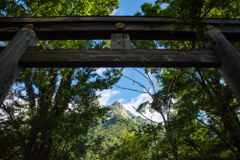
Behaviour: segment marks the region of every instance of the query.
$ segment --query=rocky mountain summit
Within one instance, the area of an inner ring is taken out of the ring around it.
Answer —
[[[106,122],[105,121],[104,125],[109,125],[115,123],[116,123],[117,119],[118,116],[119,118],[119,116],[126,119],[134,122],[135,123],[143,125],[148,123],[152,123],[150,121],[145,119],[140,116],[136,116],[129,111],[125,109],[125,107],[119,102],[117,101],[110,106],[111,109],[109,113],[107,114],[108,118]]]
[[[132,118],[129,114],[127,110],[125,108],[120,102],[117,101],[110,106],[112,108],[111,110],[107,115],[107,116],[112,117],[116,116],[116,114],[118,114],[122,116],[122,117],[126,119],[131,120]]]

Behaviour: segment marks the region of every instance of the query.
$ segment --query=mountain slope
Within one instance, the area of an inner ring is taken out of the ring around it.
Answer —
[[[93,159],[91,158],[93,155],[97,157],[101,154],[107,153],[115,144],[120,144],[119,139],[122,135],[124,133],[131,130],[136,130],[140,129],[142,125],[149,124],[152,122],[150,121],[145,119],[140,116],[136,116],[129,111],[125,109],[125,108],[121,103],[117,101],[110,106],[108,106],[112,109],[109,111],[107,115],[108,117],[106,121],[102,123],[102,125],[94,129],[95,133],[91,138],[93,140],[97,138],[103,138],[104,140],[101,144],[101,151],[97,153],[93,153],[92,151],[89,151],[86,156],[85,159]]]
[[[109,106],[111,109],[107,115],[108,117],[106,121],[104,122],[102,126],[96,129],[96,135],[94,136],[95,138],[98,137],[98,138],[102,137],[106,140],[105,141],[102,145],[102,147],[105,149],[103,150],[107,150],[115,144],[116,144],[120,143],[118,141],[122,134],[127,131],[134,129],[137,129],[143,125],[150,123],[152,123],[150,121],[143,118],[139,116],[136,116],[129,111],[125,109],[125,108],[120,102],[116,102]]]

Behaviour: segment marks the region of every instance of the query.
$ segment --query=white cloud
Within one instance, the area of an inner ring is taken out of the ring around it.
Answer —
[[[151,96],[148,94],[144,93],[142,94],[138,95],[140,96],[134,97],[131,101],[131,102],[124,104],[123,105],[124,107],[132,113],[136,115],[137,116],[143,116],[137,112],[136,111],[134,108],[136,108],[141,104],[144,102],[149,101],[151,101]],[[148,118],[154,120],[152,121],[161,122],[162,120],[162,118],[160,114],[155,112],[153,113],[149,112],[149,110],[145,110],[147,111],[143,114]]]
[[[97,74],[100,75],[108,69],[104,68],[98,68],[96,71]]]
[[[123,98],[118,99],[120,100],[116,100],[121,103],[125,101],[124,100]]]
[[[119,11],[119,9],[115,9],[111,15],[113,16],[114,15]]]
[[[108,102],[111,98],[117,94],[120,94],[120,92],[116,90],[104,90],[96,93],[101,96],[99,99],[100,104],[101,106],[108,105],[109,105]]]
[[[148,74],[151,81],[152,79],[152,82],[155,78],[153,74],[149,73]]]

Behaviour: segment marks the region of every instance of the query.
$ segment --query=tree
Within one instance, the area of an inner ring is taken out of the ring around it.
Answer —
[[[125,159],[130,160],[137,159],[141,160],[142,159],[149,159],[152,152],[152,150],[150,150],[150,143],[149,143],[147,135],[136,135],[135,132],[130,132],[130,133],[125,131],[125,133],[121,136],[120,140],[120,144],[117,148],[115,152],[113,160],[114,159],[118,159],[116,160]]]
[[[152,112],[156,112],[160,114],[162,119],[163,119],[163,122],[156,122],[149,119],[151,121],[157,124],[159,126],[155,128],[155,124],[150,126],[153,127],[149,129],[156,128],[153,130],[159,130],[159,134],[163,133],[171,147],[170,148],[173,159],[178,159],[178,147],[177,149],[175,134],[173,130],[169,124],[169,120],[170,121],[172,116],[171,114],[171,110],[173,106],[173,102],[172,87],[173,84],[171,83],[167,91],[160,90],[156,88],[147,69],[145,69],[145,74],[140,71],[136,69],[135,70],[135,71],[142,75],[149,83],[151,87],[149,88],[148,88],[144,85],[136,80],[133,79],[123,75],[124,78],[126,78],[136,84],[137,84],[145,90],[143,91],[137,90],[129,88],[125,88],[121,87],[119,88],[125,89],[132,90],[130,91],[135,91],[147,94],[151,97],[151,100],[145,102],[140,105],[136,108],[133,106],[136,111],[146,118],[142,113],[143,113],[148,109]],[[146,132],[150,132],[147,129]],[[155,138],[151,140],[156,140]],[[145,134],[144,131],[143,134]]]
[[[140,105],[137,109],[137,111],[141,113],[147,111],[145,110],[149,108],[152,110],[160,114],[164,122],[160,123],[159,122],[159,126],[161,123],[162,127],[161,129],[164,129],[165,133],[165,135],[168,139],[169,143],[170,143],[172,152],[174,159],[175,160],[179,159],[178,158],[178,154],[175,135],[173,130],[172,129],[169,125],[169,121],[171,120],[171,111],[173,104],[173,96],[171,93],[171,85],[170,83],[169,88],[165,93],[163,90],[159,91],[156,91],[154,86],[149,77],[150,77],[147,72],[146,72],[148,80],[152,83],[152,86],[154,91],[153,95],[152,93],[151,95],[149,90],[147,91],[150,95],[152,99],[150,103],[150,101],[148,101]]]
[[[166,119],[163,118],[163,126],[159,131],[165,132],[162,137],[158,139],[149,139],[149,141],[159,142],[160,146],[165,146],[169,144],[173,154],[173,159],[219,159],[223,158],[232,159],[239,159],[239,133],[239,119],[238,115],[239,105],[222,78],[216,69],[205,69],[201,68],[177,69],[170,68],[166,69],[151,68],[147,70],[146,75],[141,74],[146,78],[150,72],[157,80],[160,90],[151,94],[148,89],[134,80],[130,79],[147,90],[145,91],[152,96],[152,101],[144,103],[138,107],[138,111],[143,112],[148,106],[162,115],[162,117],[169,117]],[[224,18],[223,24],[227,23],[227,19],[232,18],[239,18],[239,3],[236,1],[228,1],[200,0],[188,2],[180,0],[168,1],[157,0],[153,6],[150,2],[142,5],[142,9],[143,13],[138,12],[136,16],[169,16],[176,17],[176,21],[172,24],[178,31],[184,27],[175,22],[186,22],[190,23],[190,28],[197,30],[198,41],[155,41],[155,45],[152,41],[133,41],[133,48],[137,48],[143,46],[146,48],[160,46],[170,49],[196,49],[201,46],[207,46],[209,43],[209,37],[205,36],[203,18]],[[165,151],[164,147],[161,147],[157,150],[167,153],[168,158],[172,154]],[[164,3],[168,3],[167,8],[163,9],[159,6]],[[164,113],[164,108],[168,108],[172,113]],[[231,43],[236,47],[240,43]],[[171,103],[172,99],[176,102]]]
[[[235,155],[235,158],[239,158],[240,148],[239,144],[240,140],[239,120],[238,115],[239,105],[236,100],[216,69],[191,68],[187,69],[177,69],[170,68],[166,69],[149,69],[148,71],[154,75],[157,79],[162,93],[169,93],[169,86],[172,86],[171,92],[172,98],[177,100],[173,105],[174,113],[169,123],[180,133],[183,131],[183,127],[191,133],[181,138],[177,136],[177,144],[184,141],[190,145],[200,155],[204,158],[204,153],[211,153],[216,152],[219,157]],[[208,44],[207,37],[204,33],[204,27],[203,18],[222,18],[226,20],[222,22],[227,24],[227,18],[240,18],[239,5],[237,0],[221,1],[210,0],[184,1],[180,0],[168,1],[157,0],[153,6],[151,3],[146,3],[142,5],[142,9],[143,13],[137,13],[137,15],[148,16],[169,16],[176,17],[176,22],[190,22],[190,29],[196,29],[197,31],[198,41],[157,41],[158,45],[171,49],[194,49]],[[203,147],[198,148],[195,144],[199,143],[197,139],[190,139],[189,135],[190,135],[199,131],[190,129],[193,125],[210,130],[204,133],[206,136],[209,135],[211,139],[203,138],[206,144],[210,144],[206,151],[201,151]],[[159,6],[164,3],[169,4],[164,10]],[[182,29],[183,26],[174,24],[177,30]],[[223,143],[227,150],[220,147]],[[232,43],[235,47],[239,45],[239,43]],[[212,148],[218,148],[220,151],[216,149],[212,151]],[[210,143],[213,139],[215,143]],[[223,155],[223,152],[228,154]]]
[[[96,74],[96,68],[35,68],[31,69],[23,69],[8,97],[0,107],[2,115],[1,122],[1,131],[0,139],[2,148],[0,152],[0,157],[4,159],[70,159],[77,156],[78,157],[84,156],[86,150],[97,144],[97,140],[90,140],[88,134],[93,132],[93,127],[99,124],[99,119],[107,113],[107,109],[101,108],[97,100],[96,91],[109,88],[118,81],[121,75],[121,70],[114,69],[108,70],[101,75]],[[1,16],[8,17],[37,17],[60,16],[108,15],[118,6],[118,1],[114,0],[106,1],[96,0],[83,1],[37,1],[22,0],[18,1],[8,0],[1,2]],[[93,41],[40,41],[38,45],[40,45],[45,49],[55,49],[59,48],[66,49],[88,49],[94,47]]]

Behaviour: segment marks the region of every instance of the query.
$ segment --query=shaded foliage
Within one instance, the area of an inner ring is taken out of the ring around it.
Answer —
[[[38,68],[28,69],[23,69],[8,97],[1,106],[1,129],[0,142],[2,147],[0,153],[0,158],[5,159],[73,159],[83,157],[86,153],[87,149],[98,150],[98,147],[101,143],[101,139],[95,139],[94,141],[89,138],[89,134],[94,132],[92,128],[100,124],[99,119],[104,117],[109,110],[105,108],[101,108],[97,99],[96,91],[107,89],[117,82],[121,76],[121,70],[113,69],[106,70],[102,75],[97,75],[97,68]],[[102,1],[97,1],[93,0],[87,1],[51,1],[47,0],[43,1],[13,0],[1,1],[0,10],[1,17],[35,17],[66,16],[109,15],[116,8],[118,8],[118,0]],[[40,41],[38,45],[42,46],[45,49],[88,49],[103,46],[101,42],[97,44],[91,41],[72,41]]]

